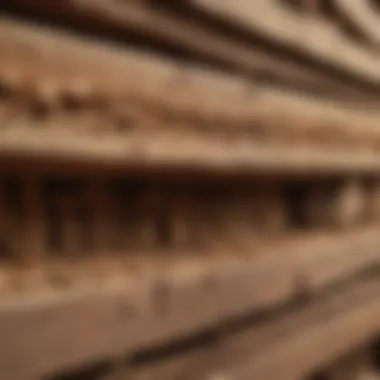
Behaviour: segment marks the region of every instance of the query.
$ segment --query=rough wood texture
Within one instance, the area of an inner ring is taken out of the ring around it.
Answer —
[[[260,0],[252,4],[243,0],[239,1],[227,1],[222,3],[215,1],[194,0],[195,3],[205,10],[223,18],[228,21],[244,27],[255,33],[260,33],[270,39],[307,53],[314,57],[327,63],[338,67],[342,70],[346,70],[375,83],[379,83],[380,75],[376,56],[371,50],[352,41],[350,36],[339,30],[339,24],[334,26],[334,21],[326,17],[307,17],[303,14],[295,12],[284,2],[273,0],[268,1]],[[363,10],[369,13],[369,8],[365,1],[359,1],[355,11],[345,6],[344,11],[352,10],[356,17],[363,16]],[[373,28],[374,23],[368,23],[368,26]],[[373,19],[377,18],[373,14]]]
[[[10,373],[14,379],[26,379],[63,368],[83,364],[92,360],[115,357],[191,335],[206,328],[213,329],[233,318],[259,311],[291,299],[300,294],[311,295],[336,282],[362,270],[378,264],[377,249],[377,231],[365,231],[355,236],[344,235],[338,238],[324,237],[315,237],[306,242],[284,243],[239,260],[233,257],[229,259],[193,262],[184,260],[181,265],[159,266],[147,277],[134,278],[117,276],[118,281],[99,287],[96,283],[97,276],[87,282],[86,287],[79,286],[63,291],[48,286],[34,294],[26,292],[22,297],[10,294],[0,303],[0,336],[10,343],[0,353],[2,370]],[[156,309],[155,290],[162,280],[167,288],[164,310]],[[306,279],[301,292],[299,279]],[[14,366],[14,361],[23,362],[23,366]]]
[[[301,380],[322,369],[334,380],[347,376],[346,351],[363,348],[379,329],[378,277],[380,138],[378,105],[380,90],[376,2],[270,0],[244,1],[146,1],[80,0],[55,2],[7,0],[0,3],[0,343],[0,377],[15,380],[67,380],[230,379]],[[83,366],[105,362],[106,368],[85,376]],[[353,370],[352,374],[363,376],[377,374],[372,371]]]
[[[161,5],[138,0],[120,3],[115,1],[86,1],[74,2],[62,1],[59,5],[36,1],[29,2],[19,1],[11,1],[12,5],[24,7],[55,17],[59,20],[63,18],[87,27],[91,30],[103,30],[112,32],[122,36],[131,32],[138,35],[147,36],[156,41],[178,47],[181,51],[206,61],[217,62],[223,66],[245,74],[260,78],[269,77],[274,77],[285,83],[296,85],[297,83],[310,88],[317,88],[322,91],[337,91],[341,96],[348,95],[347,91],[353,95],[357,94],[357,91],[343,82],[298,63],[280,59],[257,46],[249,46],[244,41],[237,43],[236,38],[221,33],[217,30],[213,30],[212,26],[200,22],[190,14],[189,18],[180,6],[180,12],[176,12],[177,5],[169,4],[169,9]]]

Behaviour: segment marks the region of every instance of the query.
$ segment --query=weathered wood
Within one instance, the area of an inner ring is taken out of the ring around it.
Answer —
[[[267,52],[261,48],[237,39],[217,30],[213,30],[212,24],[205,24],[192,17],[188,18],[184,9],[180,7],[180,12],[176,12],[173,8],[168,10],[164,7],[155,6],[139,0],[122,3],[111,1],[104,2],[91,0],[92,1],[68,2],[61,2],[53,7],[45,2],[35,1],[28,2],[20,1],[13,1],[13,4],[45,14],[50,16],[62,18],[79,23],[92,30],[99,28],[106,32],[110,31],[122,36],[127,36],[130,32],[151,38],[155,41],[165,41],[170,45],[175,46],[191,55],[204,60],[218,63],[239,72],[258,77],[272,76],[287,83],[295,85],[300,82],[310,88],[314,87],[328,94],[327,87],[343,96],[358,93],[353,87],[332,76],[293,61],[284,59]]]
[[[305,292],[311,294],[355,273],[378,263],[377,250],[378,233],[377,229],[356,234],[342,234],[340,238],[324,236],[311,238],[308,243],[302,241],[279,245],[256,253],[252,258],[212,260],[209,265],[202,261],[197,264],[193,260],[179,260],[178,264],[166,269],[161,265],[148,276],[126,282],[118,275],[119,283],[98,286],[88,281],[88,290],[73,289],[58,293],[52,289],[42,294],[24,294],[28,298],[8,297],[3,298],[0,305],[0,338],[11,343],[0,354],[0,362],[4,372],[14,373],[13,379],[27,379],[31,376],[81,364],[94,360],[111,357],[161,344],[175,338],[180,339],[208,328],[213,329],[222,322],[270,307],[293,298],[297,292],[296,286],[301,274],[306,279]],[[166,309],[157,314],[153,297],[155,286],[159,283],[154,279],[165,282],[167,290]],[[13,365],[15,360],[25,363],[22,367]]]
[[[105,361],[117,363],[105,375],[112,379],[270,379],[298,380],[326,367],[333,380],[346,376],[340,361],[347,351],[363,346],[380,328],[378,289],[380,134],[376,106],[380,89],[376,34],[364,1],[352,7],[342,1],[224,1],[153,2],[134,0],[122,3],[111,0],[60,1],[56,4],[38,1],[11,0],[0,4],[0,170],[13,181],[0,197],[0,231],[12,248],[0,256],[0,342],[0,376],[20,380],[60,375],[79,366]],[[150,53],[139,51],[141,47],[155,49]]]
[[[340,32],[338,28],[328,19],[324,19],[320,17],[310,18],[301,13],[294,12],[282,2],[272,1],[257,1],[253,4],[242,1],[227,1],[222,3],[215,1],[193,0],[199,7],[206,12],[247,30],[254,34],[260,34],[268,39],[292,48],[316,58],[327,64],[333,65],[343,71],[351,72],[372,82],[378,83],[380,72],[377,67],[376,59],[372,51],[352,41],[350,36]],[[308,37],[313,33],[313,38]]]

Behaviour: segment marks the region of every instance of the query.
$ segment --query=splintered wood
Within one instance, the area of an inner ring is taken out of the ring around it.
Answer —
[[[379,362],[380,302],[379,298],[380,146],[379,112],[380,90],[378,1],[320,0],[191,0],[183,2],[149,1],[82,0],[51,2],[36,0],[3,0],[0,9],[0,378],[15,380],[279,380],[339,380],[380,379]]]

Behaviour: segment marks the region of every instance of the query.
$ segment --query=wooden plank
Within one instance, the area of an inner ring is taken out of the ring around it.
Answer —
[[[268,88],[253,87],[240,78],[173,62],[144,54],[133,53],[127,50],[50,31],[2,18],[0,24],[1,49],[3,56],[0,66],[0,80],[5,86],[9,85],[21,96],[32,96],[29,100],[50,94],[55,99],[48,99],[49,121],[44,123],[39,120],[33,122],[28,108],[20,104],[22,111],[17,120],[4,117],[3,122],[11,131],[16,130],[21,139],[25,127],[43,127],[80,130],[72,126],[80,123],[87,134],[114,133],[127,135],[117,130],[117,119],[121,109],[132,109],[131,130],[143,130],[148,126],[154,130],[170,129],[209,130],[222,137],[223,133],[248,134],[258,137],[263,136],[272,141],[300,142],[357,146],[365,145],[372,148],[377,147],[379,136],[377,125],[378,112],[344,106],[332,101],[315,101]],[[77,97],[79,90],[81,102],[91,109],[86,111],[93,117],[68,117],[54,105],[68,97]],[[92,104],[102,103],[102,112]],[[106,72],[101,67],[110,67]],[[33,46],[41,46],[37,51]],[[29,49],[35,53],[28,54]]]
[[[271,350],[286,342],[290,351],[293,347],[292,340],[302,337],[305,343],[303,348],[310,354],[304,356],[303,361],[295,363],[296,371],[305,376],[321,366],[328,365],[347,353],[347,349],[354,350],[368,343],[371,334],[377,333],[379,324],[377,318],[372,318],[370,327],[365,325],[364,321],[356,320],[355,329],[340,337],[339,341],[334,341],[333,345],[337,348],[330,357],[323,353],[321,360],[320,353],[325,346],[317,346],[311,342],[312,347],[308,347],[306,338],[310,330],[320,330],[320,340],[328,339],[331,329],[342,328],[341,324],[347,322],[346,315],[367,315],[370,311],[379,310],[378,288],[380,283],[378,276],[369,279],[357,281],[344,288],[336,290],[310,302],[287,310],[280,310],[263,320],[252,320],[251,323],[232,328],[227,326],[209,335],[192,342],[187,341],[172,350],[164,345],[151,354],[146,361],[138,359],[138,355],[126,360],[114,360],[115,365],[109,367],[107,373],[101,380],[122,380],[126,379],[141,380],[177,380],[193,378],[207,379],[222,378],[235,378],[240,379],[246,368],[257,361],[257,358],[267,357],[267,367],[273,368],[276,363],[271,362]],[[372,331],[367,335],[360,337],[357,331]],[[301,378],[293,373],[292,377],[286,377],[293,380]],[[289,362],[289,367],[294,367],[294,362]],[[332,317],[335,327],[331,328]]]
[[[290,146],[250,141],[243,136],[232,141],[227,139],[215,139],[211,136],[207,137],[168,131],[159,132],[159,134],[138,135],[122,138],[114,135],[104,136],[101,140],[96,137],[69,131],[39,130],[25,129],[20,133],[11,133],[0,131],[0,155],[4,162],[28,162],[29,166],[36,162],[48,162],[47,166],[37,167],[38,171],[48,170],[49,164],[69,165],[76,171],[92,167],[102,171],[112,169],[120,172],[129,169],[140,169],[144,172],[155,169],[221,173],[228,174],[244,174],[289,175],[294,176],[305,175],[309,176],[322,175],[362,175],[366,174],[377,175],[380,167],[379,154],[363,149],[353,152],[324,147]]]
[[[367,40],[373,47],[377,48],[380,42],[380,29],[378,24],[379,16],[376,7],[371,6],[370,2],[364,1],[354,2],[347,0],[333,0],[337,8],[354,29],[357,32]]]
[[[371,50],[358,44],[354,44],[346,35],[340,32],[334,24],[319,17],[307,17],[302,13],[293,12],[291,8],[280,2],[262,0],[249,3],[243,0],[239,1],[227,1],[222,3],[215,1],[193,0],[200,9],[229,23],[249,31],[254,35],[259,34],[270,40],[280,43],[335,67],[375,83],[379,82],[380,74],[376,60]],[[313,33],[313,38],[308,37]]]
[[[12,1],[22,8],[35,10],[41,14],[45,13],[51,16],[63,17],[73,22],[101,33],[110,30],[122,35],[132,31],[141,35],[146,36],[163,45],[171,45],[196,57],[222,65],[241,73],[250,74],[257,77],[272,76],[289,85],[304,84],[310,90],[318,88],[318,91],[325,91],[325,95],[334,90],[342,97],[349,94],[359,94],[358,90],[346,82],[337,80],[337,78],[307,67],[294,61],[275,56],[247,43],[214,30],[209,25],[205,26],[191,17],[181,16],[181,13],[166,10],[143,1],[137,0],[121,3],[110,0],[106,2],[94,0],[73,2],[60,2],[59,6],[37,1],[21,1]]]
[[[231,95],[237,100],[247,102],[252,106],[257,100],[257,95],[260,89],[255,82],[247,82],[241,78],[204,67],[181,63],[152,54],[146,54],[114,44],[101,42],[52,29],[47,30],[34,24],[18,22],[1,16],[0,25],[0,44],[3,56],[0,65],[0,77],[2,81],[14,83],[25,90],[32,90],[43,95],[47,92],[54,92],[53,97],[62,96],[61,92],[70,91],[80,85],[89,87],[89,96],[110,96],[113,100],[116,96],[131,94],[137,97],[151,98],[158,104],[163,103],[163,93],[165,102],[178,102],[187,93],[186,101],[201,96],[202,101],[197,103],[197,109],[212,96],[214,101],[220,98],[219,102],[225,101],[219,107],[220,112],[231,105]],[[168,97],[168,86],[176,92],[176,97]],[[103,71],[102,67],[109,67],[111,70]],[[40,46],[39,50],[35,51],[34,46]],[[31,49],[34,54],[28,54]],[[348,106],[344,111],[350,111]],[[251,86],[252,94],[248,91]],[[142,80],[145,85],[141,86]]]
[[[180,339],[208,328],[213,329],[222,322],[265,309],[290,300],[299,292],[298,287],[300,276],[305,279],[303,293],[317,292],[340,280],[346,279],[359,271],[380,264],[377,253],[378,233],[376,228],[367,231],[344,233],[334,237],[328,234],[295,241],[282,242],[258,251],[252,256],[231,257],[223,260],[212,258],[205,262],[207,255],[202,259],[180,260],[181,256],[177,254],[176,261],[169,265],[157,265],[154,270],[138,277],[114,277],[115,284],[88,285],[66,290],[51,289],[41,293],[25,294],[25,298],[13,296],[3,298],[0,303],[0,339],[11,343],[0,354],[0,369],[16,380],[29,379],[34,376],[98,359],[126,354],[133,351],[163,344],[174,339]],[[340,267],[332,265],[332,269],[327,276],[323,273],[332,263],[339,261]],[[165,292],[157,292],[157,286],[164,285]],[[23,367],[14,365],[15,361],[24,363]]]
[[[363,283],[354,283],[343,290],[331,294],[327,297],[283,315],[279,315],[271,320],[264,321],[259,325],[244,329],[236,333],[227,334],[224,338],[215,348],[213,355],[213,363],[199,372],[195,363],[185,368],[181,378],[186,378],[190,375],[196,378],[211,378],[218,375],[236,379],[265,378],[271,380],[281,378],[292,380],[303,378],[322,366],[330,364],[351,350],[356,349],[370,340],[373,335],[377,334],[380,328],[379,318],[380,312],[380,305],[378,291],[380,285],[378,278]]]

